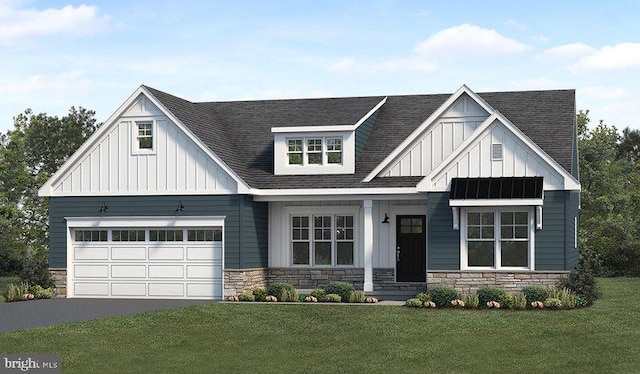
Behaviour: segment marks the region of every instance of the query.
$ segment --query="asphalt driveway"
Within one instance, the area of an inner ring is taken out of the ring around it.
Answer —
[[[51,326],[72,322],[77,322],[151,311],[176,308],[193,305],[211,303],[209,300],[145,300],[123,299],[91,299],[74,298],[70,299],[51,299],[6,303],[0,303],[0,333],[11,331],[33,328]]]

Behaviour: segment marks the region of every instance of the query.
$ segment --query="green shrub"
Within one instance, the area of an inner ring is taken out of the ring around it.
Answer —
[[[465,304],[465,308],[472,309],[478,308],[479,304],[479,300],[477,294],[473,293],[475,294],[466,294],[462,296],[462,300]]]
[[[427,293],[420,293],[416,295],[416,298],[423,302],[427,301],[431,301],[431,295]]]
[[[558,309],[562,308],[562,303],[560,299],[554,298],[547,298],[544,302],[544,306],[547,308]]]
[[[278,301],[283,302],[294,302],[298,300],[297,293],[295,289],[291,284],[284,282],[276,282],[268,286],[267,291],[268,295],[276,297]]]
[[[576,307],[584,307],[588,306],[588,304],[586,300],[579,296],[576,296]]]
[[[478,289],[477,293],[480,307],[485,307],[488,302],[493,301],[497,302],[502,305],[505,301],[506,293],[504,289],[492,286],[485,286]]]
[[[300,302],[304,302],[305,300],[309,295],[310,294],[298,294],[298,300],[296,301]]]
[[[55,293],[54,288],[43,288],[43,287],[39,285],[35,285],[30,288],[30,293],[34,295],[35,299],[49,299],[54,297]]]
[[[324,298],[320,301],[325,302],[336,303],[340,303],[341,301],[341,296],[337,294],[329,293],[324,296]]]
[[[601,296],[601,292],[597,286],[596,279],[589,261],[585,256],[581,256],[578,266],[570,273],[568,278],[560,280],[558,286],[560,288],[567,288],[571,290],[589,305],[596,301]]]
[[[435,286],[428,291],[430,291],[431,299],[436,305],[438,307],[447,307],[451,306],[451,301],[457,297],[457,292],[453,288],[446,286]]]
[[[521,292],[516,293],[510,293],[506,294],[505,299],[505,307],[510,309],[517,310],[521,310],[526,309],[527,305],[526,296]]]
[[[319,288],[312,290],[312,291],[310,295],[315,297],[317,300],[321,300],[325,297],[326,293],[327,292],[323,289],[320,289]]]
[[[241,301],[247,301],[251,302],[255,301],[255,296],[250,292],[246,291],[238,295],[238,300]]]
[[[522,292],[525,296],[527,303],[527,305],[531,305],[532,302],[537,301],[545,301],[548,297],[548,289],[544,287],[540,286],[527,286],[522,288]]]
[[[568,309],[572,309],[576,307],[577,302],[577,298],[575,294],[570,289],[566,288],[556,289],[549,292],[549,298],[553,298],[561,300],[562,307]]]
[[[326,294],[335,294],[340,295],[342,302],[347,302],[351,291],[355,291],[355,287],[351,283],[345,282],[332,282],[325,288]]]
[[[348,298],[348,302],[351,303],[364,303],[365,301],[365,295],[363,291],[351,291],[349,294]]]
[[[417,298],[412,298],[407,300],[406,299],[405,306],[410,307],[414,307],[418,308],[423,306],[423,301]]]
[[[19,284],[12,283],[8,284],[8,285],[5,291],[4,297],[7,302],[12,302],[21,301],[25,299],[23,295],[28,294],[29,288],[29,284],[23,282]]]
[[[265,301],[267,294],[268,296],[267,289],[263,287],[257,287],[252,290],[252,292],[256,302],[257,301],[261,302]]]

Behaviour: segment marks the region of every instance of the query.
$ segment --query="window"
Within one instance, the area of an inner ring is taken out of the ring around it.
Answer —
[[[112,230],[112,241],[145,241],[145,230]]]
[[[137,122],[137,134],[138,150],[153,150],[153,122]]]
[[[156,241],[179,242],[183,241],[183,230],[150,230],[150,241]]]
[[[86,242],[103,241],[107,241],[107,230],[74,230],[74,238],[76,242]]]
[[[288,139],[287,143],[288,145],[288,163],[291,165],[302,165],[303,155],[302,139]]]
[[[327,138],[317,137],[311,138],[293,138],[287,139],[287,156],[289,165],[315,165],[338,164],[342,164],[343,160],[342,145],[342,138],[336,137]]]
[[[198,229],[196,230],[188,230],[187,237],[187,241],[222,241],[222,230],[204,229]]]
[[[532,235],[533,227],[532,210],[520,211],[512,208],[494,209],[479,208],[464,210],[463,214],[462,249],[463,267],[495,269],[508,268],[531,268],[533,241]]]
[[[315,215],[311,216],[292,216],[291,227],[291,235],[292,261],[293,265],[332,266],[336,265],[349,266],[354,264],[354,217],[350,215]]]

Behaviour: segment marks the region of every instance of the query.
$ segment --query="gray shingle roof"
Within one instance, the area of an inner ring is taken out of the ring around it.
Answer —
[[[353,125],[384,98],[380,96],[313,99],[212,102],[193,103],[146,86],[150,93],[154,96],[244,180],[252,187],[266,189],[303,188],[414,187],[422,177],[376,178],[368,183],[361,183],[362,179],[374,168],[429,116],[449,98],[449,94],[389,96],[386,103],[380,109],[375,123],[356,165],[356,173],[351,175],[295,176],[277,176],[273,174],[273,138],[271,127],[341,125]],[[531,91],[478,93],[490,105],[503,114],[563,167],[571,173],[575,119],[575,90],[550,90],[546,91]]]

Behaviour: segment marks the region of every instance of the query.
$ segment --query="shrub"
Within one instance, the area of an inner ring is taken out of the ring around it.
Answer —
[[[431,295],[427,293],[420,293],[416,295],[416,298],[423,302],[427,301],[431,301]]]
[[[348,302],[351,303],[364,303],[365,301],[365,295],[363,291],[351,291],[349,294],[348,298]]]
[[[573,291],[578,296],[584,300],[589,305],[596,301],[601,296],[601,292],[598,288],[591,264],[585,256],[581,256],[578,266],[570,274],[568,278],[559,281],[558,288],[567,288]]]
[[[414,307],[418,308],[423,306],[423,302],[416,298],[412,298],[407,300],[406,299],[405,306],[410,307]]]
[[[479,302],[479,300],[477,294],[466,294],[462,296],[462,300],[465,304],[465,308],[472,309],[478,308]]]
[[[340,296],[342,302],[347,302],[351,291],[355,291],[355,287],[351,283],[345,282],[333,282],[328,285],[325,289],[327,294],[336,294]]]
[[[479,305],[483,307],[487,305],[488,302],[492,301],[496,302],[500,304],[504,303],[505,298],[507,293],[501,288],[489,286],[485,286],[478,289],[477,293],[479,301]]]
[[[544,306],[548,308],[558,309],[562,308],[562,303],[560,299],[554,298],[547,298],[544,302]]]
[[[451,301],[457,297],[457,292],[453,288],[445,286],[436,286],[430,289],[431,300],[439,307],[446,307],[450,306]]]
[[[12,283],[8,284],[7,288],[6,288],[4,296],[7,302],[12,302],[21,301],[26,299],[25,295],[29,294],[29,287],[27,283],[23,282],[19,284]]]
[[[320,288],[312,290],[310,296],[312,296],[319,300],[322,300],[326,294],[325,290],[323,289],[318,289]]]
[[[247,291],[244,292],[238,295],[238,300],[241,301],[247,301],[251,302],[255,301],[255,296],[251,293]]]
[[[577,303],[576,296],[572,291],[567,288],[553,290],[549,292],[549,298],[554,298],[560,300],[563,308],[570,309],[575,308]]]
[[[298,297],[297,293],[295,289],[291,284],[283,282],[275,282],[268,287],[267,290],[268,295],[276,297],[278,301],[287,302],[294,302],[298,301]]]
[[[525,295],[521,292],[510,294],[506,294],[505,299],[505,307],[510,309],[517,310],[521,310],[526,309],[527,305],[527,301]]]
[[[329,293],[330,294],[326,294],[324,298],[322,300],[323,302],[340,303],[341,301],[341,296],[337,294]]]
[[[55,293],[54,288],[43,288],[43,287],[39,285],[35,285],[30,288],[30,293],[33,294],[36,299],[46,299],[53,298]]]
[[[263,287],[255,287],[252,292],[255,299],[255,301],[263,302],[268,294],[267,291],[267,289]]]
[[[528,305],[535,301],[543,301],[547,299],[548,295],[548,291],[546,288],[539,286],[527,286],[522,288],[522,292],[525,296]]]

